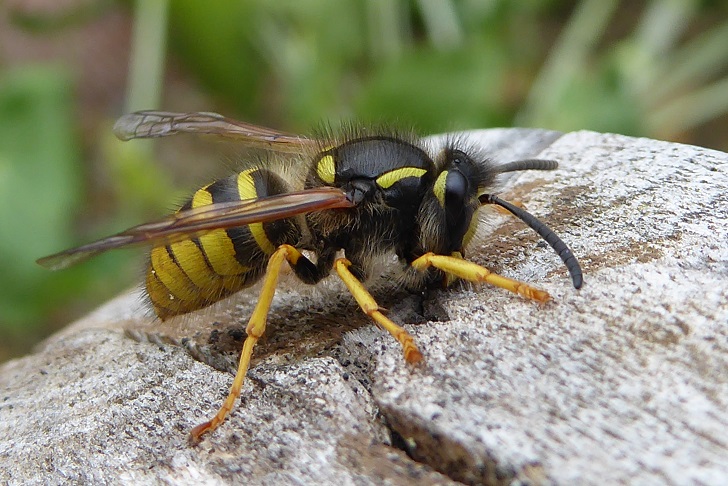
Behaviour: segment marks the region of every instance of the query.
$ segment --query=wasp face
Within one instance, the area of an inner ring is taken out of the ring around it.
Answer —
[[[422,252],[431,252],[448,255],[457,252],[461,253],[474,234],[478,222],[477,211],[481,204],[478,199],[479,193],[494,181],[496,172],[487,159],[470,155],[461,149],[449,147],[441,151],[436,164],[440,168],[430,192],[423,198],[419,214],[420,226],[419,245]]]

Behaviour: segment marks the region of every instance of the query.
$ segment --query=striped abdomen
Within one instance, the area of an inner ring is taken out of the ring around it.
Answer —
[[[153,248],[150,255],[150,262],[146,278],[146,291],[157,315],[162,319],[190,312],[210,305],[256,282],[262,275],[266,267],[268,258],[281,243],[296,243],[300,233],[293,220],[281,220],[267,223],[256,223],[235,228],[214,230],[202,236]],[[288,192],[287,184],[277,175],[267,170],[254,168],[215,182],[198,190],[180,210],[195,208],[213,203],[234,201]]]

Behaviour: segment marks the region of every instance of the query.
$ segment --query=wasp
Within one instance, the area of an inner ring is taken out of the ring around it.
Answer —
[[[232,139],[275,156],[200,188],[176,213],[153,222],[139,225],[115,235],[37,260],[43,267],[61,269],[107,250],[138,245],[151,246],[145,284],[147,297],[157,316],[162,320],[203,308],[263,279],[260,296],[247,325],[246,336],[230,393],[215,416],[191,430],[192,441],[217,428],[231,411],[241,391],[255,345],[265,331],[267,316],[281,270],[286,262],[300,281],[314,285],[334,272],[341,279],[363,311],[401,344],[406,362],[413,364],[422,360],[422,355],[409,332],[386,317],[363,283],[375,276],[372,262],[378,257],[395,255],[402,284],[414,290],[446,285],[457,279],[492,284],[541,303],[551,299],[547,292],[496,274],[464,258],[465,250],[475,235],[482,206],[495,205],[514,215],[535,231],[555,250],[569,271],[574,288],[582,287],[582,271],[572,251],[551,229],[525,210],[490,193],[499,175],[513,171],[557,169],[556,161],[528,158],[496,166],[481,149],[455,138],[436,150],[415,136],[372,133],[352,128],[342,134],[323,137],[299,136],[230,119],[214,113],[179,113],[144,111],[121,116],[113,129],[120,140],[163,137],[181,133],[211,134]]]

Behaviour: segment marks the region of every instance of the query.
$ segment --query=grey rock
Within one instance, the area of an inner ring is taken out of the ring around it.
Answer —
[[[286,278],[274,300],[265,339],[259,344],[239,403],[225,423],[195,447],[186,442],[190,428],[214,414],[227,393],[257,288],[245,290],[215,307],[163,323],[151,319],[135,292],[123,295],[46,341],[35,354],[5,364],[0,370],[0,480],[12,483],[327,484],[445,484],[455,481],[476,484],[721,484],[728,478],[728,208],[728,155],[702,148],[615,135],[507,129],[470,132],[467,136],[490,147],[499,161],[535,156],[560,160],[559,171],[520,173],[505,181],[500,195],[521,202],[569,243],[584,267],[585,286],[575,291],[559,258],[517,219],[494,211],[487,214],[490,231],[469,248],[468,258],[506,276],[526,281],[550,292],[554,300],[541,306],[493,287],[466,285],[459,289],[412,296],[376,285],[374,293],[392,318],[414,335],[425,357],[424,366],[406,366],[399,345],[366,318],[333,278],[313,289]]]

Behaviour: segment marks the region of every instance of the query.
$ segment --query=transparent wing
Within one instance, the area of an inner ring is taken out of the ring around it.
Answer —
[[[232,139],[242,142],[250,147],[273,151],[288,153],[300,153],[303,149],[316,148],[320,146],[317,140],[243,122],[225,117],[217,113],[201,112],[180,113],[157,111],[141,111],[124,115],[118,119],[113,129],[116,136],[121,140],[126,141],[137,138],[159,138],[181,133],[210,134]]]
[[[318,188],[267,197],[220,203],[216,203],[178,212],[165,218],[133,227],[122,232],[85,245],[67,250],[40,259],[36,262],[46,268],[53,270],[63,269],[109,250],[141,245],[158,246],[197,237],[214,230],[231,228],[258,222],[267,222],[325,209],[354,207],[340,189],[329,187]]]

